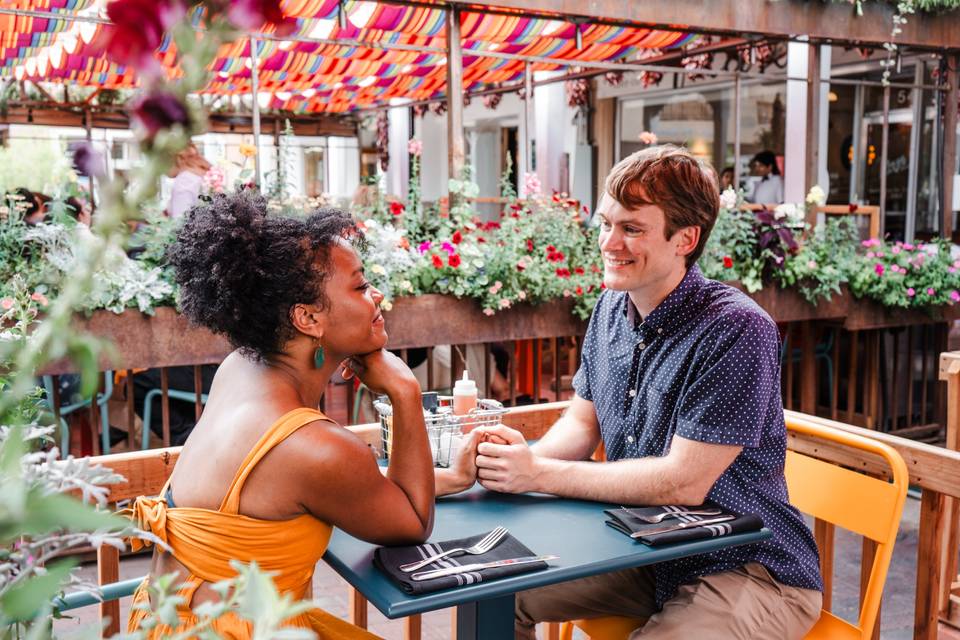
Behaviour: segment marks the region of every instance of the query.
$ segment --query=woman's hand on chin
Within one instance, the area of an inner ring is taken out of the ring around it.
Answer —
[[[344,361],[343,378],[348,379],[358,377],[364,385],[374,393],[391,396],[397,393],[407,393],[414,392],[419,393],[420,389],[418,381],[404,361],[384,348],[370,353],[354,356]]]

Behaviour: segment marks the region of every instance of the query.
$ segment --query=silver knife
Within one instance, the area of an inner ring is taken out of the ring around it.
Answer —
[[[475,563],[464,565],[426,571],[411,574],[411,579],[415,581],[420,581],[447,576],[471,572],[489,568],[504,566],[524,564],[547,561],[556,559],[560,556],[552,555],[543,555],[539,556],[530,556],[507,559],[482,563]]]
[[[648,528],[630,534],[632,538],[639,538],[672,531],[698,527],[704,525],[720,523],[735,519],[735,515],[728,514],[720,517],[700,520],[685,522],[675,523],[658,527]]]

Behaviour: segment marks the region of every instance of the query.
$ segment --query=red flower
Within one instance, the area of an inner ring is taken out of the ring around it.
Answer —
[[[591,272],[596,273],[600,273],[601,271],[601,269],[596,265],[591,265]]]
[[[554,255],[556,261],[561,261],[565,259],[565,255],[561,252],[557,251]]]
[[[458,267],[461,263],[461,257],[457,254],[453,254],[448,257],[448,262],[449,266],[454,268]]]
[[[595,286],[591,284],[588,288],[587,291],[589,293],[593,291],[595,287]]]
[[[856,204],[850,204],[849,207],[849,211],[851,214],[856,212],[858,209],[858,205]]]
[[[516,266],[517,270],[520,272],[524,271],[525,267],[523,263],[522,262],[518,262]]]
[[[180,0],[117,0],[106,5],[107,14],[112,23],[104,27],[99,45],[106,49],[107,58],[119,64],[128,65],[147,75],[157,75],[161,69],[158,62],[152,54],[160,45],[166,33],[186,12],[185,3]]]
[[[605,283],[601,283],[600,286],[601,290],[607,289]]]
[[[442,258],[435,254],[432,257],[432,263],[435,268],[440,269],[444,266]]]
[[[484,229],[488,231],[502,228],[499,222],[493,221],[489,221],[484,225]],[[502,218],[503,214],[501,213],[500,217]]]
[[[169,129],[178,124],[188,129],[191,122],[188,109],[175,94],[165,92],[156,92],[139,96],[131,105],[130,112],[131,120],[141,140],[151,142],[161,130]]]
[[[228,15],[231,22],[242,29],[249,30],[255,30],[267,23],[274,26],[276,34],[280,36],[288,35],[296,29],[297,25],[295,18],[285,16],[281,10],[281,2],[277,0],[231,0]]]
[[[574,273],[577,275],[584,275],[584,269],[581,267],[577,267],[574,269]]]
[[[512,214],[511,212],[511,217],[518,219],[519,219],[520,216],[519,215],[515,210]]]
[[[463,238],[462,233],[458,230],[453,233],[451,240],[453,244],[457,244],[461,243]]]
[[[478,236],[477,238],[477,242],[480,243],[486,243],[486,241],[485,237],[481,236]]]
[[[389,203],[391,215],[398,216],[404,213],[405,209],[404,205],[400,202],[396,201],[393,201]]]
[[[733,267],[733,261],[731,257],[729,256],[724,256],[723,260],[723,264],[724,268],[728,268],[728,269]]]
[[[534,244],[532,240],[533,239],[527,239],[526,242],[528,252],[533,252],[534,250]]]
[[[577,286],[575,292],[578,296],[582,296],[584,292],[582,286]]]
[[[557,276],[562,278],[566,278],[570,277],[570,272],[568,269],[562,268],[558,268],[555,272]]]
[[[548,253],[552,253],[556,251],[556,248],[552,245],[548,245],[546,248],[546,252]]]

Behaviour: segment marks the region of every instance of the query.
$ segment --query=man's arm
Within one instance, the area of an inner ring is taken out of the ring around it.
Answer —
[[[539,441],[532,446],[533,451],[537,456],[562,460],[584,460],[590,457],[600,442],[600,430],[593,402],[584,399],[575,394],[569,407],[562,416]]]
[[[581,499],[628,504],[656,505],[661,504],[698,505],[703,503],[714,484],[740,453],[742,446],[711,444],[674,436],[667,456],[623,460],[601,464],[543,457],[533,452],[518,431],[503,426],[485,429],[509,444],[479,443],[477,461],[480,483],[487,489],[509,493],[520,493],[534,491]]]

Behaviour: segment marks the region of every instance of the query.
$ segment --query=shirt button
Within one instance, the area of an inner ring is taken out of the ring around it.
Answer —
[[[662,328],[658,328],[657,331],[658,334],[662,334],[663,333],[663,329]]]
[[[628,435],[626,439],[628,443],[632,443],[634,442],[634,438],[632,435]]]
[[[635,397],[637,392],[636,391],[635,389],[630,389],[629,392],[629,396],[631,397]]]
[[[646,344],[642,342],[638,343],[637,348],[641,350],[642,350],[646,348]]]

